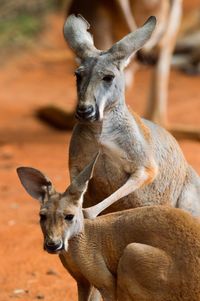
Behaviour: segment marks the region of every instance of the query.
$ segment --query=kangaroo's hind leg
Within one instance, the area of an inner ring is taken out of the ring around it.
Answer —
[[[163,251],[157,248],[152,247],[147,245],[137,243],[133,243],[128,245],[125,249],[121,258],[119,262],[117,276],[117,287],[118,301],[161,301],[168,300],[168,277],[170,268],[172,265],[172,261],[170,257]]]

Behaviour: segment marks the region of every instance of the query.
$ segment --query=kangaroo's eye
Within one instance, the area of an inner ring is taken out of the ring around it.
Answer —
[[[111,83],[113,81],[114,77],[114,75],[107,75],[103,77],[103,81],[108,82],[106,83]]]
[[[40,213],[40,221],[45,221],[47,218],[46,214],[42,213]]]
[[[77,81],[81,81],[82,78],[82,74],[80,72],[76,71],[75,70],[75,74]]]
[[[74,215],[72,214],[68,214],[65,216],[65,220],[68,221],[72,221],[74,217]]]

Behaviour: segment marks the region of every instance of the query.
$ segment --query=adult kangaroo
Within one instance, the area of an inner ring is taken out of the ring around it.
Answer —
[[[64,26],[64,36],[80,60],[80,65],[76,71],[78,103],[76,113],[79,120],[73,131],[69,154],[69,164],[71,180],[73,180],[88,163],[99,149],[101,153],[95,169],[93,178],[90,182],[83,201],[86,207],[92,206],[104,200],[101,204],[101,208],[97,205],[87,210],[87,216],[93,218],[102,211],[102,206],[109,207],[109,212],[147,205],[162,205],[166,204],[187,210],[194,215],[200,215],[200,178],[190,165],[186,161],[180,148],[175,139],[164,129],[148,120],[142,119],[136,114],[130,112],[125,103],[124,88],[124,69],[130,60],[131,56],[147,42],[155,28],[156,22],[155,17],[150,17],[145,24],[134,32],[129,34],[115,44],[108,51],[102,51],[95,48],[92,37],[87,30],[90,24],[80,16],[71,15],[67,20]]]

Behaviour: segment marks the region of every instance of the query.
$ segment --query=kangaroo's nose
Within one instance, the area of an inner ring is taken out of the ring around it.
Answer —
[[[91,120],[95,115],[95,111],[93,106],[91,105],[87,106],[81,105],[83,106],[78,106],[76,112],[76,117],[79,119]]]
[[[54,253],[62,249],[63,248],[63,244],[62,241],[55,242],[51,241],[49,241],[45,243],[45,247],[46,251],[48,251],[50,253]]]

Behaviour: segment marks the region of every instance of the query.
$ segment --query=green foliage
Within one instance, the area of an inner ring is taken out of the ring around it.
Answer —
[[[20,1],[17,7],[17,2],[13,2],[9,7],[7,2],[4,3],[4,5],[0,3],[0,7],[1,11],[0,15],[2,15],[0,19],[0,48],[5,50],[6,49],[14,50],[19,47],[30,45],[34,40],[35,37],[41,32],[44,27],[45,23],[45,16],[48,11],[53,9],[55,5],[54,2],[55,1],[49,0],[38,1],[33,2],[31,7],[31,2]]]
[[[35,16],[25,15],[19,15],[11,19],[0,21],[0,47],[13,46],[13,47],[20,46],[28,42],[35,36],[39,33],[43,26],[43,21],[41,18]]]

